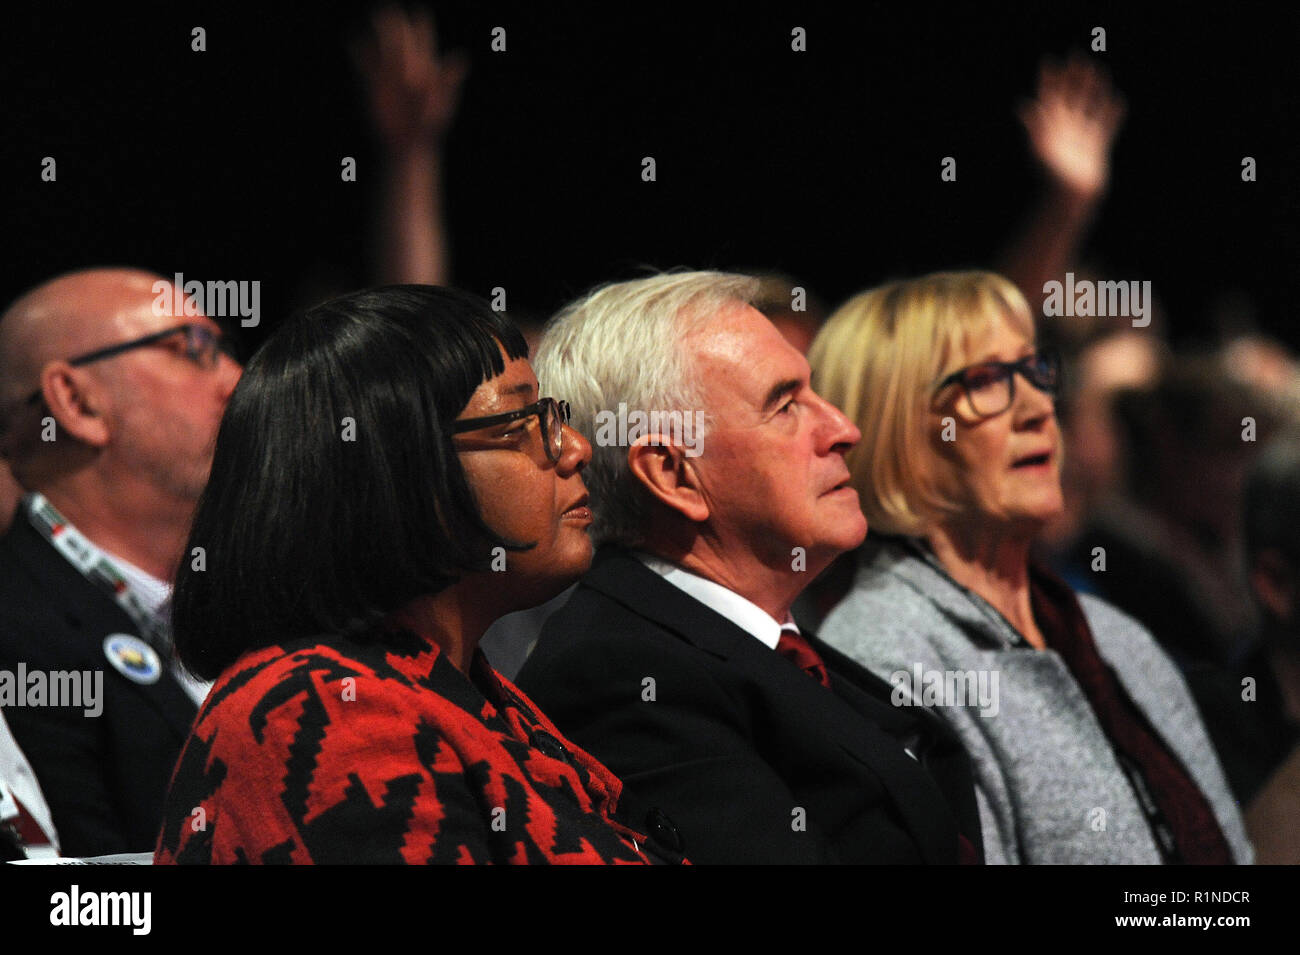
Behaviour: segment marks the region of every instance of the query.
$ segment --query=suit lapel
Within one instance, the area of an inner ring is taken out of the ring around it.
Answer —
[[[60,624],[77,633],[97,666],[107,666],[102,642],[109,634],[119,633],[140,637],[139,630],[129,615],[106,594],[99,590],[81,574],[32,526],[20,511],[15,517],[9,537],[22,567],[29,575],[37,592],[58,596]],[[122,676],[118,682],[141,696],[183,740],[187,736],[197,708],[172,674],[167,660],[162,662],[163,672],[155,684],[141,684]],[[108,667],[107,680],[120,676],[114,668]]]
[[[603,551],[581,585],[591,587],[636,613],[672,631],[683,640],[723,660],[729,660],[753,648],[748,645],[757,643],[754,637],[729,620],[666,581],[626,551]]]
[[[834,648],[812,636],[810,641],[826,661],[836,690],[846,697],[857,693],[862,699],[861,709],[877,720],[884,730],[897,740],[907,740],[919,731],[931,739],[925,767],[938,786],[950,811],[956,814],[960,829],[982,857],[982,827],[972,782],[972,775],[965,747],[954,729],[928,706],[899,707],[892,704],[892,686]]]
[[[624,550],[603,550],[583,583],[679,636],[684,641],[753,675],[757,681],[785,699],[807,720],[807,733],[833,741],[880,780],[916,840],[926,862],[951,861],[958,834],[955,825],[935,826],[936,820],[952,820],[952,813],[937,785],[916,786],[917,775],[930,776],[903,748],[899,740],[907,736],[917,717],[877,698],[883,687],[888,700],[888,686],[819,640],[814,648],[823,653],[831,673],[832,693],[741,628],[668,582]]]

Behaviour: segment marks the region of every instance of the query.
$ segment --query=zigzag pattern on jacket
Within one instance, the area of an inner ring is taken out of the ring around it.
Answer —
[[[157,863],[635,863],[647,861],[637,844],[645,839],[613,818],[622,783],[592,757],[567,741],[520,691],[493,671],[479,652],[467,679],[429,641],[408,632],[388,631],[368,639],[330,638],[328,646],[317,638],[248,653],[217,682],[199,714],[174,774],[156,854]]]

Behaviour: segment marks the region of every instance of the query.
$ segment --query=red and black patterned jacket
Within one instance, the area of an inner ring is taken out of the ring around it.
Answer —
[[[607,768],[566,740],[519,690],[497,674],[478,651],[468,677],[455,668],[433,642],[407,631],[386,631],[363,638],[315,638],[247,653],[220,678],[205,701],[179,759],[168,795],[155,863],[561,863],[594,864],[681,860],[614,818],[623,785]]]

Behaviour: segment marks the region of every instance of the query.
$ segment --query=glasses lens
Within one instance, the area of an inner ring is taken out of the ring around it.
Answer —
[[[979,416],[990,416],[1000,413],[1010,406],[1012,398],[1010,373],[996,364],[971,368],[965,376],[964,383],[973,411]]]
[[[1035,354],[1027,364],[1026,377],[1039,389],[1054,395],[1059,385],[1060,371],[1059,357],[1052,351],[1043,351]]]
[[[201,367],[210,368],[215,365],[217,352],[217,339],[207,328],[197,325],[187,325],[184,330],[187,357]]]
[[[552,462],[558,462],[562,454],[563,444],[563,425],[565,418],[561,404],[552,398],[545,399],[547,448],[548,456]]]

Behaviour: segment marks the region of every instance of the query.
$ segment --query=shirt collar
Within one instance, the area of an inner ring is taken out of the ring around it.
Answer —
[[[749,600],[722,585],[684,569],[675,564],[644,552],[634,551],[633,556],[668,582],[731,621],[769,648],[776,650],[783,629],[798,633],[798,628],[791,617],[783,624]]]

